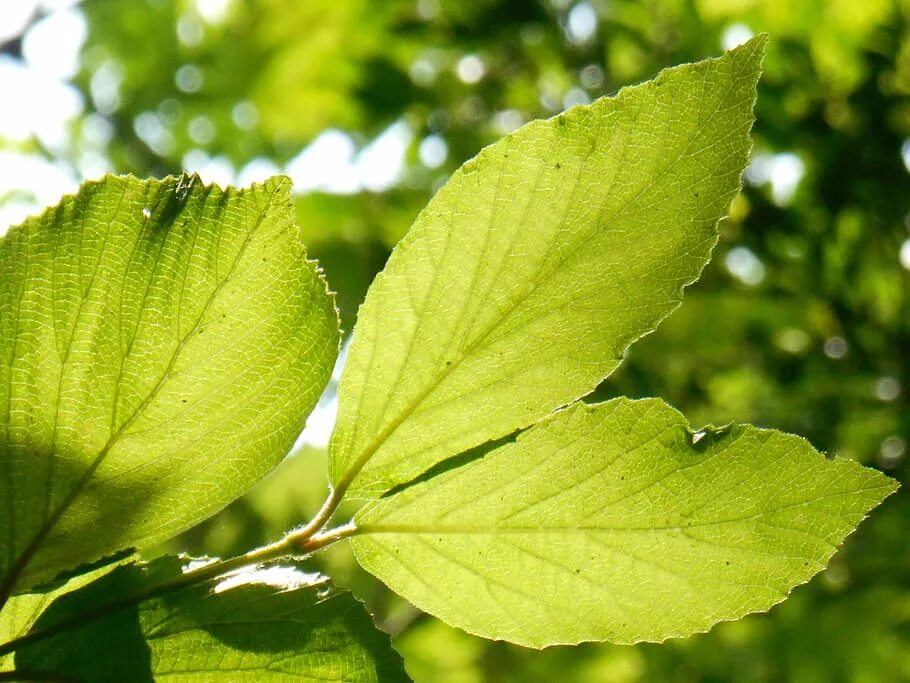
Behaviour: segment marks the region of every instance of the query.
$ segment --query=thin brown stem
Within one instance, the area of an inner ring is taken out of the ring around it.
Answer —
[[[304,526],[296,530],[289,532],[282,541],[297,545],[301,545],[323,529],[328,523],[340,504],[344,491],[334,487],[330,492],[323,504],[314,517]]]

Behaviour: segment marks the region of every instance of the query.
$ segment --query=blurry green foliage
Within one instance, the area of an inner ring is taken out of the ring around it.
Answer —
[[[171,171],[178,169],[183,152],[197,143],[238,163],[262,153],[279,160],[328,126],[355,127],[368,120],[353,93],[362,83],[370,62],[381,50],[386,27],[385,10],[372,8],[366,0],[343,2],[320,0],[303,3],[290,12],[287,3],[270,0],[232,3],[222,21],[208,22],[189,3],[146,0],[130,3],[96,0],[83,6],[90,29],[78,84],[93,96],[92,101],[115,124],[114,157],[119,165],[145,171],[150,164]],[[167,132],[154,150],[143,149],[133,130],[135,120],[144,113],[155,116]],[[193,126],[200,116],[209,124]],[[362,21],[369,9],[370,21]]]
[[[321,259],[340,298],[346,331],[351,329],[357,304],[392,246],[439,183],[466,158],[523,121],[555,113],[568,104],[612,92],[667,65],[711,55],[739,29],[772,34],[757,111],[755,161],[707,272],[686,297],[686,305],[631,352],[628,360],[597,394],[665,397],[697,424],[733,420],[769,425],[805,435],[818,447],[880,466],[906,484],[910,435],[910,273],[898,260],[910,228],[910,179],[900,153],[910,135],[910,3],[906,0],[657,0],[521,1],[391,0],[387,2],[234,0],[221,21],[207,21],[189,0],[90,0],[82,5],[90,29],[76,83],[85,93],[86,115],[76,127],[76,139],[102,116],[114,131],[104,150],[117,170],[152,176],[180,170],[185,153],[196,148],[240,166],[262,156],[280,168],[326,127],[344,129],[362,147],[393,121],[404,120],[414,133],[405,171],[396,188],[349,198],[312,194],[298,197],[298,214],[311,254]],[[910,517],[910,494],[905,489],[890,498],[847,544],[830,569],[775,610],[668,646],[553,648],[540,653],[472,638],[409,610],[354,567],[344,548],[312,562],[332,562],[392,629],[412,675],[422,681],[577,680],[895,681],[910,678],[910,552],[903,532]],[[299,452],[252,493],[188,536],[192,552],[234,553],[275,538],[284,528],[311,515],[324,493],[322,452]],[[435,169],[420,162],[419,145],[429,136],[441,136],[448,153]],[[165,133],[153,150],[135,131],[151,115]],[[798,179],[790,194],[773,172],[788,166]],[[458,78],[465,56],[477,56],[482,72]]]

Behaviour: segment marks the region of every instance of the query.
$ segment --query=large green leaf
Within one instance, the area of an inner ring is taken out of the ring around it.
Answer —
[[[132,599],[160,582],[179,576],[181,563],[175,558],[162,558],[147,566],[135,565],[119,568],[91,584],[56,600],[35,623],[31,635],[57,628],[60,632],[22,646],[15,654],[15,668],[22,676],[61,678],[68,681],[277,681],[300,680],[325,681],[406,681],[401,659],[391,646],[388,636],[376,630],[369,615],[350,593],[334,590],[325,577],[307,575],[291,567],[246,570],[218,581],[211,581],[142,600]]]
[[[800,437],[746,426],[692,433],[681,415],[658,399],[635,401],[623,398],[596,405],[577,404],[558,413],[481,459],[368,505],[356,517],[361,534],[352,540],[359,563],[415,605],[471,633],[537,647],[598,639],[622,643],[660,640],[706,630],[715,623],[769,608],[824,567],[834,550],[871,509],[897,488],[893,481],[848,459],[827,460]]]
[[[532,123],[490,147],[460,169],[428,205],[372,285],[362,309],[339,392],[339,417],[331,448],[331,475],[336,487],[369,498],[415,477],[443,458],[532,424],[555,409],[588,393],[620,363],[625,348],[653,328],[680,303],[683,288],[698,277],[716,240],[716,224],[737,192],[748,154],[753,102],[765,40],[761,36],[719,58],[663,71],[656,79],[585,107],[576,107],[551,120]]]
[[[286,455],[329,376],[339,342],[333,301],[298,237],[286,178],[241,191],[202,185],[194,176],[146,182],[129,177],[111,177],[84,185],[79,193],[12,231],[0,242],[0,597],[123,547],[152,544],[174,535],[235,499]]]

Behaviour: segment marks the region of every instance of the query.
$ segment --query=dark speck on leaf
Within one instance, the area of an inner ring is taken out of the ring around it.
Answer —
[[[561,164],[557,162],[555,165],[555,166],[557,169],[561,169]]]

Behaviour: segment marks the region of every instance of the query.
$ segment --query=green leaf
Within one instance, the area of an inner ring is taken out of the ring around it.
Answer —
[[[136,561],[135,555],[124,553],[121,557],[107,558],[99,566],[87,567],[77,575],[57,585],[49,586],[43,592],[25,592],[11,597],[0,609],[0,644],[6,643],[25,635],[30,630],[44,610],[59,597],[88,584],[111,571],[120,564]],[[13,653],[4,655],[0,654],[0,672],[13,670]]]
[[[61,632],[22,646],[15,654],[16,671],[25,676],[62,676],[68,681],[149,681],[162,679],[184,681],[407,681],[400,657],[392,648],[388,636],[376,630],[369,615],[350,593],[334,590],[324,576],[306,574],[290,566],[242,571],[237,574],[138,601],[134,597],[181,572],[178,558],[163,558],[150,564],[122,567],[86,587],[57,600],[35,624],[32,634],[56,628]]]
[[[635,401],[623,398],[597,405],[573,404],[481,459],[366,506],[356,517],[361,533],[352,540],[360,564],[423,610],[472,633],[536,647],[593,640],[629,643],[689,635],[752,612],[767,610],[823,568],[837,547],[870,510],[896,489],[895,481],[844,458],[826,459],[799,437],[744,425],[693,434],[680,414],[657,399]]]
[[[337,488],[358,497],[374,497],[417,476],[442,459],[527,426],[589,392],[619,365],[626,347],[649,332],[680,303],[683,288],[698,277],[716,240],[716,224],[738,190],[747,158],[755,92],[765,40],[762,35],[720,58],[665,70],[656,79],[546,121],[535,121],[483,151],[460,169],[426,207],[372,285],[362,309],[339,392],[339,417],[331,447],[330,474]]]
[[[289,450],[329,376],[337,350],[338,336],[334,305],[314,263],[308,260],[294,224],[288,180],[278,178],[247,190],[221,190],[186,176],[156,182],[116,176],[84,185],[79,193],[12,231],[0,241],[0,597],[45,580],[70,567],[126,547],[146,546],[171,537],[228,504],[279,462]]]

